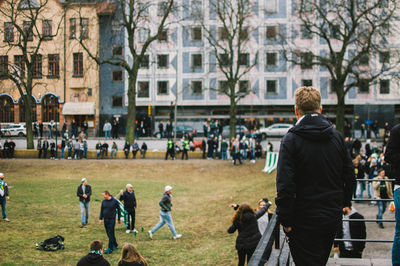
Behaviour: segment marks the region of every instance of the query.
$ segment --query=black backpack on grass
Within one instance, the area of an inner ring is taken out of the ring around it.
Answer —
[[[39,244],[39,245],[36,244],[38,249],[40,250],[49,251],[63,250],[64,248],[64,237],[60,236],[62,235],[57,235],[57,236],[47,239]]]

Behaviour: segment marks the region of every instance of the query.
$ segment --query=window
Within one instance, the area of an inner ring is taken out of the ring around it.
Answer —
[[[19,110],[20,122],[26,122],[25,115],[25,106],[24,99],[22,96],[19,101]],[[36,122],[37,114],[36,102],[34,98],[32,96],[31,101],[31,113],[32,121],[35,122]]]
[[[201,68],[202,66],[202,54],[192,54],[191,57],[191,67],[194,68]]]
[[[267,26],[266,31],[266,39],[272,41],[273,41],[277,39],[277,26]]]
[[[277,0],[265,0],[265,12],[268,13],[277,13],[278,11],[278,5]]]
[[[163,30],[163,32],[162,30],[158,37],[158,40],[161,42],[167,42],[168,40],[168,32],[167,30]]]
[[[245,28],[240,31],[240,35],[239,36],[240,40],[247,40],[249,38],[248,33],[248,28]]]
[[[368,39],[369,35],[369,25],[366,23],[362,23],[358,26],[357,30],[358,28],[358,35],[359,39]]]
[[[219,57],[220,61],[220,65],[223,66],[229,66],[230,64],[230,59],[228,54],[220,54]]]
[[[139,42],[142,43],[146,42],[147,38],[148,39],[150,32],[150,30],[149,29],[145,29],[141,28],[143,29],[139,29]]]
[[[312,39],[312,34],[308,28],[305,25],[301,25],[301,38],[304,39]]]
[[[23,24],[24,37],[27,38],[27,41],[33,41],[33,32],[31,26],[31,22],[27,21],[24,21]]]
[[[42,55],[38,54],[36,56],[34,55],[33,54],[31,59],[32,61],[32,74],[33,78],[42,78]]]
[[[222,40],[227,40],[229,35],[227,30],[225,28],[221,27],[218,29],[219,33],[219,39]]]
[[[336,90],[337,92],[335,85],[334,87],[333,81],[334,80],[330,79],[330,93],[336,93]]]
[[[266,85],[266,93],[269,94],[276,94],[277,92],[277,81],[275,80],[267,80]]]
[[[301,53],[301,69],[312,69],[313,54],[310,52],[303,52],[305,53]]]
[[[147,81],[139,81],[138,84],[138,98],[148,98],[149,96],[149,82]]]
[[[361,79],[359,82],[359,93],[369,93],[369,80],[365,79]]]
[[[144,55],[140,63],[140,68],[143,68],[148,69],[149,67],[149,55]]]
[[[118,71],[112,71],[112,81],[122,81],[123,77],[123,74],[121,70],[116,70]]]
[[[192,17],[201,17],[202,13],[202,2],[200,1],[194,0],[192,1],[191,2],[191,12],[190,12]]]
[[[391,32],[391,28],[389,23],[383,23],[381,29],[381,34],[384,35],[389,35]]]
[[[277,65],[277,53],[273,52],[275,53],[267,53],[266,56],[266,63],[267,67],[273,67]]]
[[[390,92],[390,80],[386,79],[382,80],[380,80],[380,94],[389,94]]]
[[[362,12],[363,11],[366,9],[367,9],[367,0],[356,0],[357,7],[358,11]]]
[[[14,58],[14,64],[16,68],[17,69],[15,70],[19,72],[18,76],[21,78],[23,78],[25,75],[25,63],[22,55],[15,55]]]
[[[191,81],[191,89],[193,94],[202,94],[202,81]]]
[[[191,36],[193,41],[201,41],[202,39],[202,28],[200,27],[193,27],[191,30]]]
[[[168,68],[169,60],[169,56],[164,54],[162,55],[157,55],[157,58],[158,68]]]
[[[59,77],[59,55],[57,54],[49,54],[48,57],[48,76],[51,77]]]
[[[381,8],[388,8],[389,6],[389,1],[387,0],[380,0],[379,3]]]
[[[68,21],[70,22],[69,28],[70,32],[70,37],[68,38],[72,39],[76,38],[76,18],[72,18]]]
[[[73,56],[73,77],[83,77],[83,53],[74,53]]]
[[[0,96],[0,122],[14,122],[14,104],[12,98],[8,96],[4,95],[2,96]]]
[[[122,46],[115,46],[117,47],[113,47],[112,51],[112,55],[115,56],[122,56],[123,50]]]
[[[241,93],[245,93],[249,90],[250,86],[250,82],[247,80],[240,80],[239,83],[239,92]]]
[[[92,88],[88,88],[88,93],[87,91],[88,96],[92,96],[93,92],[92,94]]]
[[[315,0],[305,0],[301,1],[301,11],[304,12],[312,12],[313,10],[313,1]]]
[[[340,37],[340,25],[330,25],[330,37],[334,39],[339,39]]]
[[[359,59],[359,65],[364,66],[368,66],[369,64],[369,54],[363,54]]]
[[[149,15],[149,4],[147,3],[141,3],[140,1],[139,5],[139,9],[140,17],[148,17]]]
[[[4,25],[4,41],[7,42],[13,42],[14,40],[14,25],[10,22],[5,22]]]
[[[157,11],[157,15],[162,17],[166,14],[168,7],[168,3],[163,1],[164,2],[159,2],[158,5]]]
[[[52,21],[50,20],[43,20],[42,27],[42,32],[44,41],[45,40],[51,40],[52,38]]]
[[[122,107],[123,106],[122,102],[123,104],[123,97],[121,96],[113,96],[112,99],[112,107],[114,108],[118,107]]]
[[[379,59],[380,63],[389,63],[390,61],[390,52],[386,51],[384,52],[380,52],[379,55]]]
[[[302,86],[311,87],[313,86],[313,81],[310,79],[305,79],[301,80],[301,82]]]
[[[168,93],[168,81],[158,81],[157,84],[157,94],[160,95],[167,95]]]
[[[228,81],[224,80],[220,80],[222,81],[219,81],[219,85],[218,92],[220,94],[227,94],[229,90]]]
[[[81,39],[88,39],[89,35],[89,23],[87,18],[81,18],[80,21],[80,25],[81,29],[80,36]]]
[[[6,78],[8,74],[8,56],[0,56],[0,78]]]
[[[249,54],[247,53],[242,53],[240,54],[239,55],[239,65],[242,66],[249,66]]]
[[[43,98],[42,103],[42,118],[43,122],[50,122],[51,120],[55,121],[59,121],[59,102],[57,97],[53,95],[49,94]]]

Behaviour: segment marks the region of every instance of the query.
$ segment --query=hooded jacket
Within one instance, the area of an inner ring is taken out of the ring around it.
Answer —
[[[101,255],[90,253],[89,254],[81,258],[77,264],[77,266],[87,266],[91,265],[102,266],[110,266],[110,263]]]
[[[400,124],[399,124],[391,128],[389,141],[386,149],[384,157],[385,161],[386,161],[391,164],[391,172],[389,176],[390,177],[396,180],[394,183],[396,185],[400,185]]]
[[[353,239],[366,239],[366,235],[367,237],[365,222],[363,221],[349,221],[350,238]],[[355,242],[351,242],[353,250],[361,254],[365,247],[365,242],[357,241],[353,241]],[[347,216],[349,220],[358,219],[364,219],[364,217],[353,209],[352,209],[351,213]],[[334,243],[334,247],[339,247],[339,249],[342,253],[345,249],[345,246],[343,241],[335,241]],[[337,232],[336,238],[338,239],[342,239],[343,237],[343,223],[340,223],[340,225]]]
[[[342,208],[350,205],[355,181],[353,165],[342,136],[335,130],[330,122],[320,113],[311,113],[306,115],[291,128],[281,141],[276,180],[277,187],[276,210],[280,223],[284,226],[288,227],[293,225],[306,227],[323,226],[340,221],[342,216]]]

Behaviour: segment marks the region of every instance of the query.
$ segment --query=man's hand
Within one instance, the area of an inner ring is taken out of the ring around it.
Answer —
[[[84,193],[82,197],[86,199],[87,197],[86,193],[85,195]]]
[[[118,220],[118,223],[121,224],[121,220]]]
[[[339,250],[338,246],[337,248],[336,246],[333,250],[335,251],[333,252],[338,252]]]
[[[229,207],[233,208],[237,206],[238,205],[234,203],[230,203],[232,204],[229,204]]]
[[[122,190],[120,190],[120,194],[123,194],[124,191]]]
[[[102,225],[102,220],[99,220],[99,225]]]
[[[8,196],[7,195],[6,200],[9,200],[11,198]]]
[[[285,227],[283,226],[284,231],[287,233],[291,232],[292,231],[292,227]]]

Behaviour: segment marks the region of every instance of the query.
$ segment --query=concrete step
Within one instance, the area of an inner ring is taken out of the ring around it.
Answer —
[[[344,266],[388,266],[392,265],[391,260],[389,259],[360,259],[340,258],[336,259],[330,258],[328,261],[327,266],[339,266],[337,265]]]

